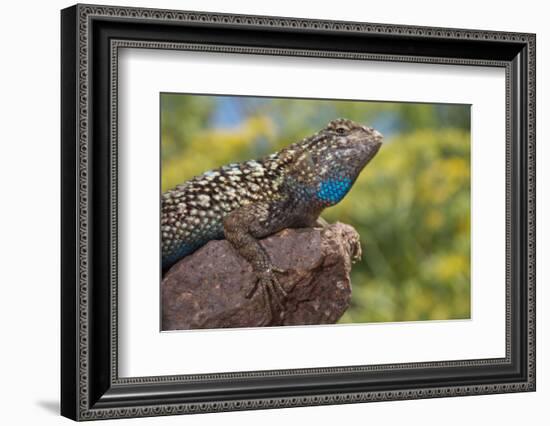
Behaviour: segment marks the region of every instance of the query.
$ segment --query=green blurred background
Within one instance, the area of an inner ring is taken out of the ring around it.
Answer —
[[[206,96],[162,93],[161,101],[162,191],[166,190],[194,176],[227,163],[262,157],[321,129],[331,120],[339,117],[346,118],[374,127],[386,137],[378,154],[361,174],[351,191],[339,204],[324,211],[322,215],[329,222],[339,221],[352,225],[360,234],[364,258],[352,267],[352,304],[339,323],[379,322],[457,319],[470,318],[470,106],[466,105],[288,99],[228,96]]]

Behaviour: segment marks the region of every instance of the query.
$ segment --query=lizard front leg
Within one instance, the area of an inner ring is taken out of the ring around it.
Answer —
[[[264,202],[260,202],[241,207],[233,211],[224,218],[223,225],[225,238],[230,242],[240,255],[250,263],[256,276],[256,282],[252,289],[246,294],[247,298],[252,297],[258,290],[262,292],[265,302],[273,320],[277,323],[276,313],[281,311],[287,294],[274,273],[284,271],[274,266],[265,250],[260,244],[258,239],[271,234],[283,228],[276,212],[281,211],[278,207]]]

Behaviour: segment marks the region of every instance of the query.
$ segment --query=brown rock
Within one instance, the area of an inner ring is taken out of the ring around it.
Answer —
[[[261,241],[275,266],[287,270],[287,273],[277,275],[288,296],[285,301],[280,318],[272,318],[269,307],[265,306],[261,292],[257,291],[250,299],[245,298],[247,293],[254,285],[255,277],[248,262],[238,255],[227,241],[211,241],[193,254],[184,258],[169,270],[161,283],[162,301],[162,330],[202,329],[267,326],[272,325],[302,325],[335,323],[349,306],[351,295],[350,269],[352,261],[360,256],[359,236],[351,226],[339,222],[322,228],[286,229]]]

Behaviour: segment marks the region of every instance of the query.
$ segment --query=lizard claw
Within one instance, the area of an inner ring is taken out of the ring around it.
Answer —
[[[271,267],[271,268],[257,273],[257,279],[255,284],[246,295],[247,298],[251,298],[258,290],[261,292],[266,306],[269,310],[273,319],[277,318],[276,314],[281,312],[284,307],[284,301],[288,295],[288,294],[280,283],[275,274],[275,272],[280,273],[286,273],[285,270],[275,267]]]
[[[288,272],[288,270],[287,270],[273,266],[272,265],[271,269],[274,273],[275,272],[282,274],[287,274]],[[281,288],[282,290],[282,287]],[[283,291],[284,293],[284,290]],[[286,297],[286,294],[285,295]]]

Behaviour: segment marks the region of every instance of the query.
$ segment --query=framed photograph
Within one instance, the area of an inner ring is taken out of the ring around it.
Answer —
[[[535,391],[535,34],[531,34],[87,5],[76,5],[61,11],[62,87],[62,306],[61,414],[75,420],[134,417],[528,391]]]

